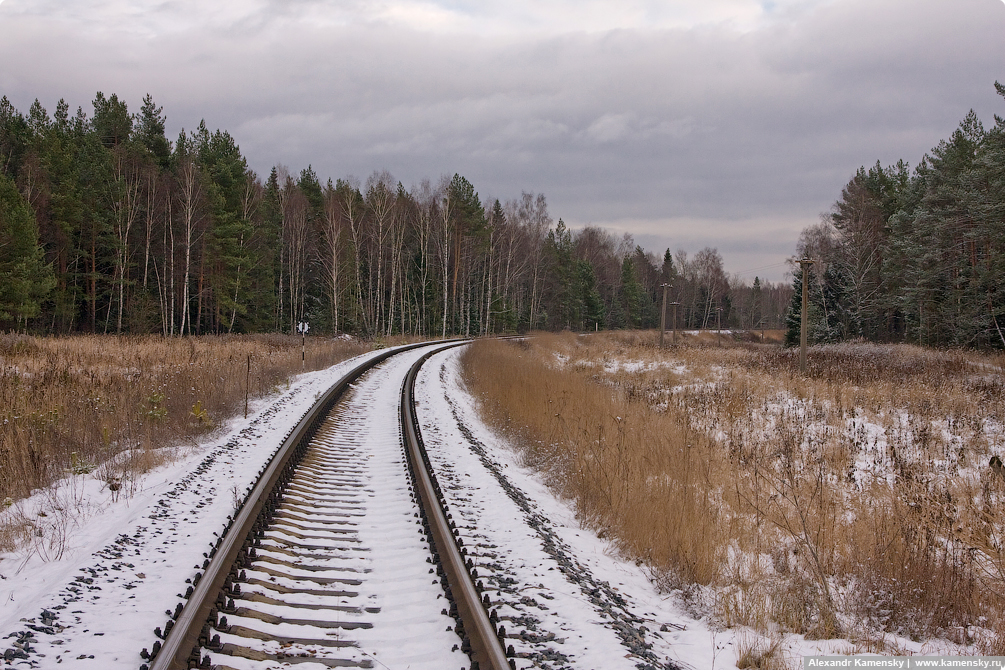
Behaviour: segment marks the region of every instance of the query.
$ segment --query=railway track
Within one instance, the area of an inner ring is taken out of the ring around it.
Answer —
[[[330,667],[396,667],[405,660],[429,667],[505,670],[512,667],[490,614],[491,603],[455,527],[421,441],[412,395],[415,377],[423,360],[458,342],[393,350],[355,368],[323,394],[284,441],[217,542],[210,548],[181,601],[155,633],[158,639],[141,653],[146,661],[140,670],[163,670],[196,667],[241,670],[261,667],[262,661],[286,664],[312,663]],[[402,392],[397,398],[380,391],[396,383]]]

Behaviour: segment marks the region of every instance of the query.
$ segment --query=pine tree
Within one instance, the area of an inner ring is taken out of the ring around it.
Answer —
[[[462,253],[467,243],[482,244],[487,237],[486,217],[478,195],[473,186],[466,178],[455,173],[448,187],[448,196],[451,204],[454,226],[453,255],[451,262],[453,268],[451,285],[450,302],[453,314],[454,332],[463,332],[461,294],[466,277],[461,274],[464,267]]]
[[[38,243],[38,234],[36,220],[28,204],[21,196],[12,180],[5,175],[0,175],[0,324],[17,328],[26,327],[28,320],[38,315],[42,301],[47,297],[56,284],[50,267],[44,261],[43,251]]]
[[[130,139],[132,133],[133,117],[129,113],[126,103],[118,99],[117,94],[112,94],[107,100],[101,91],[97,93],[92,103],[94,110],[94,114],[92,118],[92,125],[100,141],[105,147],[110,149]]]
[[[151,96],[148,94],[144,96],[140,112],[134,119],[134,137],[150,154],[161,169],[166,169],[170,165],[171,145],[165,134],[165,128],[166,120],[162,112],[162,108],[155,105]]]
[[[259,262],[252,243],[254,229],[245,209],[250,187],[250,172],[237,144],[229,133],[218,130],[212,133],[198,133],[201,139],[198,149],[199,163],[210,180],[209,197],[211,204],[213,224],[209,245],[213,260],[208,269],[212,303],[212,323],[214,331],[242,331],[249,312],[249,274]]]
[[[57,332],[68,332],[79,325],[83,281],[78,264],[82,254],[79,243],[84,214],[80,183],[82,165],[77,159],[82,140],[81,132],[76,129],[65,101],[60,100],[53,116],[53,122],[45,138],[39,138],[38,150],[45,168],[49,194],[47,206],[44,210],[36,210],[40,240],[47,253],[47,258],[52,264],[57,284],[51,296],[49,321]]]
[[[972,268],[971,297],[979,314],[975,314],[978,329],[978,344],[992,346],[996,348],[1005,347],[1005,236],[1005,118],[995,115],[996,125],[984,135],[976,153],[966,195],[966,204],[974,219],[972,242],[977,259]],[[995,86],[998,93],[1005,99],[1005,87],[996,81]]]
[[[889,304],[886,272],[890,272],[890,266],[885,261],[889,248],[889,219],[896,212],[899,202],[899,186],[903,183],[902,176],[906,174],[906,166],[902,163],[896,168],[885,169],[878,163],[868,170],[862,167],[845,187],[829,218],[836,231],[837,245],[835,257],[824,259],[829,264],[840,265],[840,276],[848,282],[841,289],[847,301],[845,306],[848,319],[843,328],[852,336],[863,336],[873,339],[889,339]]]
[[[679,275],[673,257],[669,248],[667,248],[664,255],[661,270],[661,282],[673,285],[677,281],[679,280]]]
[[[12,106],[7,97],[3,96],[0,100],[0,173],[5,174],[11,178],[16,179],[18,170],[21,164],[29,142],[30,133],[27,122],[23,115]]]
[[[908,245],[913,252],[911,279],[907,289],[924,323],[925,338],[932,344],[967,346],[976,346],[980,327],[980,316],[984,313],[982,296],[977,296],[972,289],[973,270],[978,260],[975,219],[967,204],[966,192],[970,188],[975,157],[984,137],[984,129],[972,111],[947,141],[940,142],[919,169],[919,178],[923,180],[923,195],[909,231]]]
[[[106,332],[111,318],[112,302],[112,286],[108,278],[114,275],[116,241],[113,232],[113,213],[109,207],[108,185],[114,181],[112,155],[79,107],[74,122],[75,150],[74,160],[77,170],[78,199],[81,212],[78,239],[79,260],[75,263],[77,280],[82,290],[84,308],[81,321],[91,333]]]

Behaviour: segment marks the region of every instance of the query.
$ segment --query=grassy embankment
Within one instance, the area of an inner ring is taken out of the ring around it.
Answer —
[[[70,474],[98,476],[112,489],[127,493],[137,477],[173,455],[171,447],[189,442],[245,409],[246,394],[253,399],[269,393],[301,371],[301,338],[281,335],[200,337],[185,338],[86,336],[47,338],[0,335],[0,510]],[[322,369],[373,348],[368,342],[314,338],[307,339],[306,370]],[[9,524],[0,531],[0,551],[18,544],[18,529]]]
[[[1005,452],[1005,389],[1002,356],[933,351],[910,346],[842,345],[811,348],[808,376],[798,374],[797,352],[723,337],[725,346],[717,347],[715,332],[685,338],[680,347],[660,351],[656,332],[589,335],[547,335],[525,342],[478,342],[464,357],[466,379],[491,424],[515,438],[527,463],[548,472],[559,491],[573,500],[583,521],[613,539],[626,555],[645,562],[660,587],[680,590],[695,608],[713,612],[725,626],[745,625],[763,633],[793,632],[819,638],[847,637],[858,651],[896,651],[891,633],[916,640],[947,639],[986,652],[1005,653],[1005,528],[1005,469],[989,466],[990,457]],[[768,667],[776,645],[748,650],[748,667]]]

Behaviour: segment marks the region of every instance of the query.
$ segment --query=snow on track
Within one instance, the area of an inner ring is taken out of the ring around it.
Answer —
[[[535,476],[519,467],[515,456],[479,420],[474,409],[475,401],[464,391],[459,372],[460,350],[452,350],[433,356],[422,368],[417,383],[418,412],[424,441],[453,514],[459,517],[458,525],[507,635],[506,644],[512,646],[520,667],[563,668],[646,669],[687,667],[672,647],[680,615],[652,608],[660,600],[640,570],[602,554],[605,544],[577,525],[568,506],[555,499]],[[644,603],[626,593],[623,584],[631,578],[631,590],[648,594],[652,602]],[[601,573],[619,578],[621,589],[601,577]]]
[[[37,554],[0,554],[0,652],[10,667],[70,667],[135,670],[141,662],[139,650],[154,643],[153,628],[165,625],[165,609],[174,609],[211,546],[260,470],[317,397],[350,369],[381,352],[372,352],[321,371],[301,375],[280,395],[259,402],[260,409],[247,419],[233,419],[223,436],[196,447],[186,457],[147,474],[132,497],[115,499],[90,476],[77,476],[62,482],[59,491],[72,493],[74,509],[65,549],[58,560],[45,560]],[[29,513],[35,515],[52,505],[53,495],[41,492],[21,505]],[[380,423],[397,426],[390,415]],[[387,392],[395,397],[400,388]]]
[[[436,574],[429,574],[428,549],[414,513],[399,435],[398,408],[401,380],[422,349],[394,357],[354,385],[351,395],[359,410],[335,409],[345,421],[322,429],[284,499],[245,579],[220,641],[270,654],[305,653],[387,668],[467,668]],[[611,557],[609,545],[578,525],[570,506],[554,497],[537,475],[520,467],[516,454],[479,421],[473,400],[460,383],[458,348],[436,355],[424,365],[415,391],[425,444],[458,527],[515,654],[517,668],[680,668],[729,667],[707,626],[686,617],[653,587],[639,568]],[[154,631],[178,603],[241,495],[319,394],[369,355],[296,379],[285,393],[264,401],[257,415],[232,421],[228,433],[146,476],[138,493],[115,502],[91,480],[77,499],[90,510],[85,523],[73,530],[62,559],[45,562],[37,556],[0,555],[0,653],[9,652],[6,667],[132,669],[141,663],[139,651],[155,642]],[[258,661],[213,653],[213,662],[243,670],[281,667],[277,661]],[[238,634],[249,630],[287,635],[284,642],[253,640]],[[47,504],[43,495],[25,502],[28,511]],[[327,499],[319,505],[312,495],[319,486]],[[297,668],[322,667],[297,657]],[[317,546],[305,553],[296,544]]]
[[[418,511],[411,494],[397,416],[402,382],[411,364],[422,354],[422,350],[393,357],[362,377],[324,421],[286,490],[277,512],[241,582],[241,595],[233,599],[236,612],[226,614],[230,633],[220,633],[220,643],[228,653],[210,653],[214,666],[242,670],[276,667],[277,662],[299,661],[298,666],[365,667],[453,668],[466,667],[468,660],[444,610],[443,592],[427,560],[431,556],[416,515]]]

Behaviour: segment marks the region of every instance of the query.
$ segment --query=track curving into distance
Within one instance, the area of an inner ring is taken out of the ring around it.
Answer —
[[[149,670],[198,667],[242,670],[261,667],[261,662],[320,664],[329,667],[395,667],[407,661],[413,667],[501,670],[512,667],[487,615],[481,589],[451,529],[451,519],[441,506],[435,475],[428,471],[410,397],[415,374],[426,357],[457,342],[396,348],[356,368],[325,392],[290,434],[265,469],[236,516],[194,576],[184,604],[178,604],[149,650],[142,651]]]

